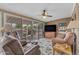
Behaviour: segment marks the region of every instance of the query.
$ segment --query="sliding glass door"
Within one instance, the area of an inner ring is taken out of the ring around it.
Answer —
[[[40,22],[38,26],[38,31],[39,39],[42,38],[44,38],[44,23]]]
[[[22,27],[22,22],[21,18],[17,16],[18,17],[11,15],[7,15],[5,16],[6,18],[6,24],[9,24],[13,27],[13,31],[19,32],[17,33],[19,34],[17,38],[20,39],[22,39],[22,29],[21,31]]]
[[[32,42],[37,42],[39,38],[38,33],[38,26],[39,22],[37,22],[33,21],[32,24],[32,38],[33,38]]]
[[[32,38],[32,21],[31,21],[26,18],[22,18],[22,40],[26,40],[27,43],[30,43]]]
[[[13,33],[15,37],[19,40],[21,40],[19,41],[23,44],[21,45],[25,45],[27,43],[35,43],[33,44],[37,43],[40,38],[43,38],[43,28],[44,30],[43,26],[44,26],[42,22],[32,20],[32,19],[20,17],[15,15],[5,13],[4,16],[4,27],[6,23],[7,24],[10,24],[14,29],[13,28],[14,33]],[[16,32],[16,33],[15,34],[15,32]]]

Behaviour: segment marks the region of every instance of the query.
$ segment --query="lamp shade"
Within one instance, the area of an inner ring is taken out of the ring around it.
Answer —
[[[4,28],[2,27],[0,27],[0,32],[4,31]]]
[[[73,21],[70,21],[69,25],[68,25],[67,29],[74,29],[72,28],[78,29],[79,27],[79,21],[77,20]]]

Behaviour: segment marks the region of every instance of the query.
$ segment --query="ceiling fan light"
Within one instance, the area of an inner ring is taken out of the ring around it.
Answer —
[[[43,19],[46,19],[46,16],[43,16]]]

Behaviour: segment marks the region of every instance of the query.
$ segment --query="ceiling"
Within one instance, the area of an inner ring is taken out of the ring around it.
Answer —
[[[29,16],[38,20],[45,21],[45,22],[52,21],[56,19],[64,18],[69,17],[73,14],[72,13],[74,5],[73,3],[0,3],[0,8],[3,9],[7,10],[8,11],[13,12],[24,15],[25,16]],[[46,9],[49,14],[53,16],[54,17],[43,19],[42,16],[39,15],[42,13],[42,9],[43,10]]]

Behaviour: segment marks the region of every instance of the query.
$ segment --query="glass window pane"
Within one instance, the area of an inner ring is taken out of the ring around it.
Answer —
[[[39,32],[39,39],[44,37],[44,24],[43,23],[39,23],[39,28],[38,26]]]
[[[9,15],[6,15],[6,23],[12,24],[10,25],[14,28],[13,31],[14,29],[15,33],[16,31],[18,36],[17,37],[18,39],[22,39],[22,29],[21,31],[22,27],[22,22],[21,18]],[[14,36],[16,36],[15,34]],[[13,32],[13,34],[14,34],[14,33]]]
[[[37,42],[38,40],[38,26],[39,22],[33,22],[32,25],[32,37],[34,42]]]
[[[23,18],[22,21],[22,38],[24,41],[25,39],[27,43],[30,42],[31,42],[32,38],[32,21],[27,20],[29,19]]]

